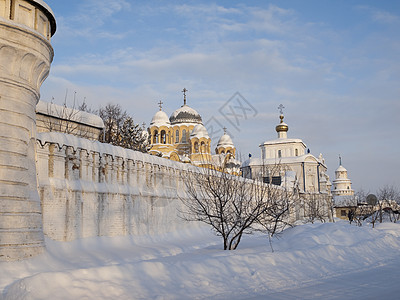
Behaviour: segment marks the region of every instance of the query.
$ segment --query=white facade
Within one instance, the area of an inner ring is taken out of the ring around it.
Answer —
[[[279,137],[273,140],[269,140],[260,145],[261,151],[261,158],[251,158],[242,165],[243,177],[262,180],[265,182],[272,183],[286,187],[290,187],[294,184],[298,187],[300,192],[305,193],[321,193],[330,195],[331,184],[328,177],[324,158],[321,153],[318,158],[308,152],[305,143],[300,139],[292,139],[287,137],[288,125],[283,122],[284,115],[280,115],[280,123],[275,127]]]

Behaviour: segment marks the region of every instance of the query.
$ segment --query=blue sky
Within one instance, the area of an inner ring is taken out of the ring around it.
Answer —
[[[375,192],[377,188],[386,184],[400,185],[400,143],[399,138],[400,120],[400,1],[327,1],[319,0],[295,1],[202,1],[46,0],[55,13],[58,27],[52,41],[55,55],[50,75],[41,88],[42,100],[62,103],[68,89],[68,100],[72,101],[74,92],[79,102],[85,98],[89,106],[97,108],[110,102],[120,104],[133,116],[137,123],[149,122],[158,108],[157,102],[161,100],[168,115],[182,105],[182,88],[188,88],[188,104],[200,112],[215,140],[222,132],[221,126],[227,127],[243,159],[251,152],[254,158],[260,156],[259,143],[276,138],[275,127],[279,120],[278,106],[281,102],[285,107],[285,121],[289,126],[288,137],[303,139],[314,155],[323,153],[332,180],[340,153],[355,188]],[[232,97],[237,91],[242,98]]]

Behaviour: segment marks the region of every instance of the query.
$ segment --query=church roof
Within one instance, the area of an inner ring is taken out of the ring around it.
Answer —
[[[160,110],[161,111],[157,111],[157,112],[153,117],[151,123],[150,121],[150,126],[166,126],[170,125],[170,121],[167,115],[164,111]]]
[[[197,111],[185,104],[183,106],[173,112],[169,119],[172,125],[176,124],[185,123],[191,123],[202,124],[202,119],[200,115]]]
[[[281,144],[298,143],[300,143],[304,145],[305,148],[306,146],[302,140],[301,139],[297,139],[281,138],[280,138],[272,140],[266,141],[261,145],[266,145]]]
[[[218,142],[217,147],[217,148],[225,146],[225,147],[228,146],[234,147],[233,141],[232,140],[230,136],[225,132],[221,137]]]
[[[93,127],[98,128],[104,128],[104,123],[102,119],[98,116],[94,114],[59,105],[52,103],[41,101],[39,101],[36,106],[36,113],[43,115],[54,117],[54,118],[67,120]]]
[[[209,137],[207,129],[201,124],[197,124],[193,129],[190,135],[191,138],[199,138],[199,139],[204,137],[205,138],[209,139]]]
[[[335,172],[347,172],[347,168],[346,170],[341,164],[336,170]]]

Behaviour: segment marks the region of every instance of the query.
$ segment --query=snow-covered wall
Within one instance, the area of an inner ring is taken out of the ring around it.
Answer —
[[[38,182],[43,215],[43,229],[45,234],[51,238],[60,241],[65,241],[94,236],[107,236],[147,234],[171,231],[183,225],[185,221],[179,218],[179,210],[183,208],[180,198],[184,197],[184,184],[183,180],[185,172],[193,171],[191,166],[138,152],[92,141],[61,133],[51,132],[47,133],[39,133],[37,137],[37,160]]]

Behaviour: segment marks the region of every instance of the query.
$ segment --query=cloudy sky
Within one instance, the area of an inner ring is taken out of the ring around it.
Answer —
[[[222,133],[222,127],[226,126],[234,141],[243,161],[251,153],[255,158],[260,156],[259,143],[276,138],[275,127],[279,121],[278,105],[284,104],[285,121],[289,126],[288,137],[303,139],[314,155],[323,153],[332,180],[340,153],[355,188],[373,192],[382,185],[389,184],[400,186],[400,79],[400,1],[307,0],[267,1],[204,1],[46,0],[55,13],[58,27],[52,42],[55,52],[51,73],[41,89],[42,100],[63,103],[65,96],[71,103],[74,96],[80,101],[84,99],[93,108],[110,103],[118,103],[132,115],[137,123],[150,122],[160,100],[164,102],[163,109],[169,115],[183,104],[181,89],[188,88],[188,104],[197,109],[215,141]]]

